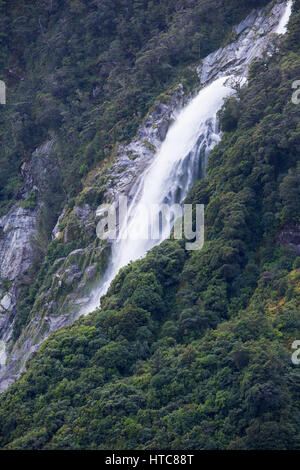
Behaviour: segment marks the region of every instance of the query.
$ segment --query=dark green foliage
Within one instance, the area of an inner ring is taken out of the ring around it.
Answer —
[[[299,127],[300,109],[291,102],[291,83],[300,72],[299,30],[300,2],[296,1],[291,33],[278,53],[253,64],[248,87],[240,91],[239,102],[230,100],[223,110],[224,138],[210,156],[207,180],[198,182],[190,192],[186,202],[205,203],[206,242],[201,252],[185,252],[183,242],[167,241],[152,250],[145,258],[122,269],[102,301],[102,309],[51,336],[31,361],[27,373],[0,397],[0,447],[9,449],[299,449],[300,368],[291,363],[291,343],[300,336],[300,283],[299,260],[294,251],[279,245],[278,234],[287,225],[295,229],[299,219]],[[149,83],[156,78],[160,64],[152,60],[144,51],[140,58]],[[49,264],[61,254],[58,242],[51,242],[45,262]],[[101,18],[104,30],[111,27],[112,18],[107,9]],[[163,20],[152,2],[158,29]],[[83,2],[73,1],[72,8],[82,9]],[[119,46],[116,42],[113,49],[119,61]],[[135,11],[139,12],[143,2],[135,2]],[[98,28],[91,17],[90,27]]]
[[[33,210],[36,208],[37,204],[37,191],[30,191],[29,195],[28,196],[21,204],[24,209],[28,209]]]
[[[240,105],[239,101],[235,98],[231,98],[227,100],[226,106],[224,106],[220,113],[220,126],[222,131],[225,132],[230,132],[235,130],[240,116]]]
[[[300,222],[300,164],[296,169],[290,170],[287,176],[285,176],[280,186],[280,195],[283,205],[281,216],[283,222],[287,221],[287,222],[296,224]]]

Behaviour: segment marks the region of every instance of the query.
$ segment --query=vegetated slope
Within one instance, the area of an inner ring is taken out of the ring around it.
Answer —
[[[22,183],[18,169],[21,162],[50,135],[55,134],[58,140],[57,146],[63,177],[63,185],[69,197],[76,195],[80,184],[80,178],[104,157],[104,146],[133,136],[141,119],[160,92],[177,77],[182,66],[200,59],[219,46],[230,32],[232,27],[253,8],[268,3],[260,0],[241,1],[238,6],[232,1],[207,1],[163,0],[141,1],[127,0],[91,1],[77,0],[11,1],[2,0],[0,5],[1,51],[0,56],[1,78],[6,81],[8,90],[7,106],[1,112],[2,138],[0,194],[1,211],[5,210],[11,200],[18,197],[18,191]]]
[[[30,363],[27,373],[0,398],[0,440],[2,448],[39,449],[290,449],[299,448],[299,401],[300,369],[291,362],[291,343],[300,337],[300,262],[296,255],[300,208],[299,185],[300,107],[291,102],[292,82],[300,76],[300,4],[297,0],[288,38],[276,55],[253,64],[248,87],[240,92],[238,101],[231,99],[220,115],[225,137],[211,155],[207,180],[196,183],[186,202],[206,204],[206,243],[201,252],[185,252],[183,242],[167,241],[150,252],[146,258],[123,269],[113,283],[103,302],[102,309],[51,336]]]
[[[23,181],[20,168],[30,162],[32,153],[37,147],[50,141],[54,144],[51,150],[52,165],[59,170],[49,179],[46,191],[33,189],[22,203],[23,208],[34,211],[38,205],[43,204],[37,219],[38,233],[35,237],[31,268],[21,276],[17,288],[18,296],[17,313],[13,315],[13,341],[17,340],[28,323],[39,289],[50,277],[49,269],[57,259],[82,246],[82,239],[67,244],[51,242],[51,232],[63,207],[69,212],[76,204],[76,199],[83,186],[82,182],[90,170],[109,158],[115,144],[132,138],[143,118],[159,95],[180,81],[189,89],[197,79],[196,74],[187,66],[196,62],[231,38],[232,26],[247,16],[252,8],[267,4],[267,0],[242,0],[237,3],[231,0],[149,0],[145,1],[133,0],[50,0],[11,1],[1,0],[0,5],[0,59],[1,77],[7,84],[7,105],[3,107],[0,120],[1,129],[0,176],[0,215],[5,214],[14,203],[22,198]],[[101,187],[92,200],[96,206],[102,202]],[[7,278],[2,282],[10,284]]]

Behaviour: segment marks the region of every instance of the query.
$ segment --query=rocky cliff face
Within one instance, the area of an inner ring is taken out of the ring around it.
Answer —
[[[23,371],[28,358],[52,332],[71,323],[78,317],[83,306],[88,303],[94,285],[99,282],[109,259],[109,247],[96,239],[96,227],[97,223],[96,210],[99,202],[111,202],[121,193],[132,196],[137,178],[151,162],[177,112],[189,98],[184,92],[182,85],[167,94],[162,101],[155,105],[139,129],[136,138],[127,145],[120,145],[115,148],[107,163],[89,174],[83,192],[78,196],[76,206],[72,210],[65,208],[53,230],[53,239],[66,247],[64,254],[53,262],[41,287],[32,310],[30,321],[15,345],[11,340],[18,290],[18,282],[29,268],[33,255],[30,240],[36,229],[36,223],[39,210],[39,202],[34,209],[23,209],[21,203],[13,207],[9,213],[1,219],[0,246],[1,259],[0,272],[2,281],[1,292],[0,340],[4,341],[1,353],[3,366],[0,372],[0,391],[5,390]],[[200,78],[197,89],[219,76],[231,74],[247,76],[249,65],[253,58],[261,56],[264,51],[273,52],[276,45],[274,34],[287,3],[277,5],[271,10],[253,11],[246,20],[236,27],[234,33],[236,41],[208,56],[196,69]],[[54,141],[50,140],[33,153],[30,161],[22,166],[24,177],[24,198],[28,197],[30,191],[43,192],[47,186],[47,178],[55,178],[55,158],[53,154]]]
[[[9,212],[0,219],[0,333],[0,341],[2,341],[0,372],[3,370],[6,359],[14,324],[17,303],[20,286],[25,283],[30,282],[28,275],[28,270],[32,264],[33,256],[32,238],[36,235],[37,229],[37,220],[41,205],[38,198],[46,191],[49,179],[54,178],[57,171],[53,157],[51,153],[54,144],[54,140],[49,140],[39,147],[31,156],[30,160],[23,163],[20,171],[21,171],[24,181],[24,185],[22,191],[22,199],[11,208]],[[26,203],[32,193],[36,193],[36,197],[35,207],[28,208]]]
[[[0,339],[4,342],[1,361],[2,365],[5,361],[5,350],[4,345],[9,342],[13,328],[14,316],[18,293],[18,285],[24,278],[31,263],[32,257],[31,236],[35,233],[36,225],[37,210],[32,211],[24,208],[17,204],[0,220],[1,228],[0,251],[0,270],[1,282],[0,293],[1,297],[0,306]]]
[[[229,74],[247,77],[250,65],[255,58],[263,56],[264,51],[271,55],[276,50],[279,19],[283,15],[286,8],[286,3],[282,3],[274,6],[267,16],[264,9],[259,11],[254,11],[241,23],[234,28],[234,33],[238,36],[237,40],[214,52],[205,58],[197,69],[197,72],[202,83],[207,83],[221,76],[225,76]]]
[[[24,185],[22,193],[22,201],[14,205],[12,209],[4,216],[0,220],[0,274],[2,294],[5,288],[4,284],[11,287],[6,289],[5,295],[0,302],[0,308],[12,312],[15,306],[16,300],[16,284],[26,273],[31,264],[33,252],[31,242],[31,238],[35,234],[37,217],[39,210],[39,204],[37,200],[35,208],[26,208],[26,201],[32,192],[36,192],[42,195],[45,191],[48,185],[48,180],[54,177],[56,172],[54,169],[53,158],[51,158],[51,152],[54,142],[53,140],[49,140],[35,151],[28,162],[23,163],[21,170],[24,180]]]

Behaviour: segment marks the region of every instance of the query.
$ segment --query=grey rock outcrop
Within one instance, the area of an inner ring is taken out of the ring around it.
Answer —
[[[37,210],[32,211],[24,208],[17,203],[7,214],[0,219],[1,234],[0,243],[0,275],[1,279],[7,279],[10,281],[14,281],[27,271],[31,263],[32,256],[31,239],[31,235],[36,231],[36,220]]]
[[[284,246],[289,247],[298,256],[300,256],[300,226],[297,226],[293,227],[284,227],[280,232],[278,238],[279,243]]]
[[[224,47],[219,49],[206,57],[197,69],[199,77],[202,83],[207,83],[219,77],[229,75],[227,74],[247,77],[250,65],[255,58],[260,57],[266,52],[272,54],[276,48],[275,33],[280,19],[284,12],[286,7],[286,3],[281,3],[275,5],[267,16],[264,9],[257,10],[253,10],[247,18],[234,28],[235,32],[239,36],[237,40]]]
[[[46,190],[48,180],[55,166],[51,160],[51,151],[55,142],[51,139],[35,150],[31,157],[30,161],[22,163],[21,172],[24,180],[24,184],[22,192],[23,200],[15,204],[0,220],[0,313],[3,309],[6,311],[13,312],[16,305],[17,297],[17,287],[18,283],[26,273],[32,263],[33,254],[32,243],[32,238],[36,233],[37,218],[40,206],[38,201],[35,208],[31,209],[24,208],[23,204],[30,192],[35,190],[41,194]],[[3,292],[3,284],[9,285],[9,289]]]
[[[0,218],[0,330],[1,352],[0,376],[5,366],[5,361],[12,346],[11,339],[15,318],[15,311],[18,298],[20,282],[28,282],[27,273],[32,263],[34,252],[32,245],[32,238],[36,235],[37,227],[37,219],[40,208],[40,203],[38,199],[35,207],[30,209],[23,207],[24,203],[32,190],[41,195],[46,191],[48,180],[56,170],[56,166],[51,157],[51,152],[54,144],[54,140],[50,139],[34,151],[30,160],[23,163],[20,169],[24,183],[22,190],[21,189],[22,200],[14,205],[5,215]],[[3,380],[4,388],[12,382],[15,376]]]
[[[48,188],[50,179],[58,176],[59,172],[56,159],[53,159],[52,154],[52,150],[55,142],[54,139],[50,139],[43,144],[34,151],[29,161],[22,164],[21,168],[21,172],[24,178],[24,187],[25,191],[36,190],[42,195]]]

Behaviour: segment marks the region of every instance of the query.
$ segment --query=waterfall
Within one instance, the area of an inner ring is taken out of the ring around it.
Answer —
[[[170,235],[170,231],[164,230],[158,239],[153,239],[138,237],[139,233],[147,233],[149,229],[149,221],[145,214],[145,208],[151,209],[154,205],[160,207],[164,204],[172,205],[177,203],[182,205],[192,185],[200,176],[204,176],[209,153],[221,139],[221,134],[218,128],[217,114],[226,99],[236,93],[230,84],[238,81],[243,85],[246,81],[249,62],[261,54],[261,44],[258,39],[257,43],[250,43],[242,65],[238,71],[229,63],[227,73],[232,70],[236,75],[220,76],[201,90],[178,115],[176,121],[169,129],[165,139],[155,156],[152,163],[140,176],[134,188],[135,192],[129,207],[127,217],[120,229],[118,239],[112,243],[112,247],[110,264],[99,287],[92,292],[90,300],[83,308],[80,313],[86,315],[99,306],[101,297],[105,295],[112,281],[116,276],[121,268],[129,263],[145,256],[150,249],[159,244]],[[292,1],[288,1],[284,6],[283,13],[273,31],[277,34],[285,34],[287,30],[287,24],[291,15]],[[125,240],[121,237],[125,230],[129,233]],[[236,56],[242,52],[238,48]]]
[[[218,126],[217,114],[226,99],[235,93],[234,89],[230,86],[232,76],[225,76],[217,79],[201,90],[195,98],[179,113],[175,122],[170,128],[165,139],[150,166],[141,174],[135,187],[135,193],[128,210],[128,216],[121,227],[119,237],[112,245],[111,262],[98,289],[94,290],[90,301],[80,313],[87,314],[99,306],[100,299],[107,291],[111,282],[118,273],[120,269],[129,263],[145,256],[149,250],[160,243],[170,235],[170,231],[164,230],[158,239],[139,238],[138,233],[147,233],[149,221],[145,216],[145,208],[150,210],[155,205],[161,208],[164,203],[170,206],[176,203],[182,205],[191,187],[200,176],[204,176],[209,153],[220,140],[221,136]],[[129,237],[122,240],[122,236],[126,228]]]
[[[193,183],[204,173],[208,155],[215,145],[220,141],[221,135],[218,128],[217,113],[226,98],[233,94],[234,90],[225,84],[230,77],[221,77],[203,89],[199,93],[179,114],[175,122],[170,128],[165,139],[151,164],[140,177],[137,184],[135,194],[129,206],[127,219],[123,222],[118,239],[112,245],[111,263],[98,291],[94,293],[92,301],[85,310],[89,312],[98,307],[101,296],[105,294],[110,284],[121,268],[125,266],[130,262],[142,257],[154,246],[160,243],[170,235],[169,231],[164,230],[158,239],[139,238],[138,233],[147,233],[149,221],[145,214],[145,208],[150,210],[155,205],[160,208],[164,204],[172,205],[177,203],[182,205]],[[129,236],[125,239],[121,239],[126,227]]]
[[[292,0],[289,0],[287,4],[287,6],[283,15],[275,32],[278,34],[286,34],[287,30],[287,26],[289,19],[291,15],[293,2]]]
[[[136,228],[148,227],[142,209],[153,203],[171,205],[175,202],[182,204],[190,188],[197,179],[205,176],[205,170],[209,153],[221,138],[216,116],[225,98],[234,93],[226,77],[243,77],[239,80],[241,84],[247,77],[250,63],[257,57],[262,57],[263,52],[267,50],[269,55],[276,49],[273,42],[274,33],[282,35],[287,31],[287,24],[291,13],[292,1],[275,2],[272,8],[253,10],[234,30],[237,36],[236,40],[212,53],[201,62],[197,68],[201,90],[175,117],[175,122],[170,128],[163,143],[160,136],[165,135],[165,126],[161,133],[154,130],[157,114],[161,123],[166,124],[172,118],[181,100],[176,98],[164,108],[163,104],[153,113],[154,117],[148,118],[142,123],[135,139],[127,145],[120,146],[120,159],[116,168],[112,164],[106,185],[108,200],[114,201],[121,191],[129,195],[130,205],[127,218],[129,234],[134,235]],[[57,312],[56,307],[48,310],[45,316],[41,317],[40,311],[35,313],[19,339],[15,342],[12,336],[13,324],[11,316],[5,315],[1,324],[0,341],[0,393],[8,387],[25,370],[27,359],[37,350],[50,333],[70,324],[80,315],[89,313],[99,306],[100,299],[107,291],[111,282],[117,274],[120,268],[132,260],[140,258],[146,254],[148,250],[169,236],[170,229],[155,240],[136,240],[130,236],[125,240],[120,238],[113,243],[109,265],[101,281],[93,290],[88,297],[81,297],[81,293],[71,293]],[[44,299],[50,307],[56,295],[51,286]],[[157,150],[155,155],[145,149],[145,141],[152,143]],[[124,160],[125,176],[124,181],[117,169],[121,167]],[[126,168],[126,159],[129,153],[136,158],[130,159],[133,164]],[[8,240],[8,245],[14,245],[14,240]],[[20,217],[16,217],[19,227]],[[121,178],[125,184],[119,184]],[[57,268],[54,275],[58,274]]]

